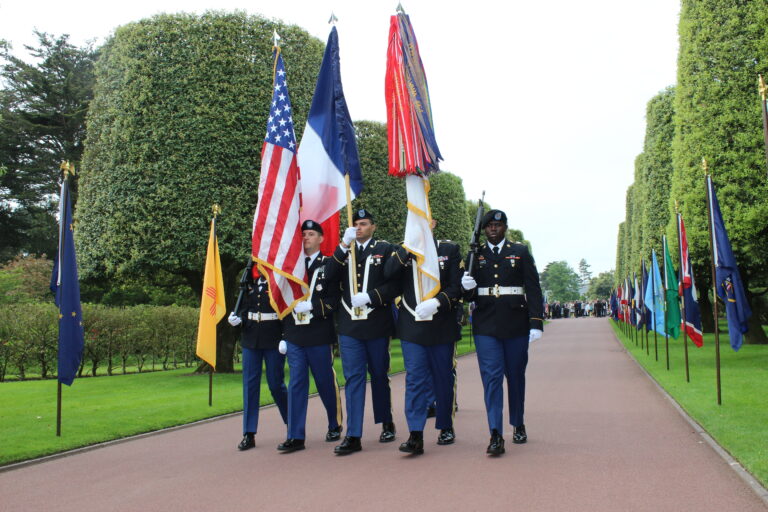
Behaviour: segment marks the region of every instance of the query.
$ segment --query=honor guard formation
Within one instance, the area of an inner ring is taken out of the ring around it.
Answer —
[[[506,376],[508,413],[513,443],[522,444],[528,439],[524,421],[525,377],[529,344],[543,336],[544,302],[535,263],[526,245],[506,240],[507,218],[503,211],[491,210],[477,220],[472,248],[463,260],[457,243],[434,239],[439,265],[439,291],[424,301],[415,257],[406,247],[375,238],[376,218],[369,209],[356,210],[352,227],[347,228],[330,258],[319,253],[324,231],[319,223],[307,219],[301,226],[309,295],[281,320],[270,303],[268,283],[251,266],[244,271],[242,296],[228,320],[231,325],[240,328],[243,353],[243,437],[237,449],[253,449],[258,425],[259,397],[263,360],[270,392],[287,427],[286,440],[276,448],[286,454],[305,448],[310,369],[327,415],[326,442],[337,442],[333,452],[340,456],[360,451],[365,418],[366,379],[369,374],[374,424],[381,425],[379,442],[388,443],[396,440],[389,376],[391,338],[400,339],[406,375],[405,420],[409,434],[399,447],[400,452],[416,455],[424,453],[424,432],[428,416],[434,414],[438,445],[449,445],[457,441],[453,421],[456,410],[456,344],[460,337],[465,304],[473,304],[472,324],[483,387],[490,439],[486,452],[494,457],[504,453],[503,387]],[[343,427],[339,389],[333,366],[334,346],[337,342],[346,384],[346,435],[342,438]],[[284,363],[287,358],[290,385],[284,385]],[[487,242],[476,243],[482,230]]]

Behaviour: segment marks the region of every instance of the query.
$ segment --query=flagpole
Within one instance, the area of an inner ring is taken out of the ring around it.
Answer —
[[[350,301],[352,296],[358,293],[357,273],[356,256],[356,241],[349,247],[352,281],[352,290],[350,293]],[[346,190],[347,212],[348,227],[353,227],[352,214],[351,196],[350,175],[345,168],[345,186]]]
[[[669,348],[669,329],[667,325],[668,307],[666,291],[667,279],[667,274],[668,272],[666,258],[668,249],[665,234],[662,235],[664,263],[664,279],[662,283],[662,287],[664,294],[664,317],[665,339],[666,369],[670,371]]]
[[[641,304],[640,308],[642,327],[644,331],[647,326],[645,315],[645,305],[643,293],[645,285],[644,284],[644,277],[643,273],[644,263],[641,257],[640,288],[640,300]],[[643,347],[643,334],[641,331],[639,334],[640,342],[640,346],[642,350]]]
[[[212,208],[213,212],[213,218],[212,222],[213,226],[213,230],[214,250],[217,251],[218,250],[217,229],[217,215],[221,212],[220,208],[218,204],[214,204]],[[208,403],[209,407],[212,407],[213,379],[214,368],[209,363],[209,384]]]
[[[684,339],[685,370],[686,372],[686,382],[690,382],[689,368],[688,349],[687,322],[685,312],[685,299],[684,290],[685,288],[683,272],[683,260],[682,237],[680,225],[681,214],[677,211],[677,227],[678,243],[680,258],[679,281],[682,292],[683,291],[681,303],[682,328]],[[679,202],[675,201],[676,210],[678,210],[678,203]]]
[[[761,104],[764,135],[764,146],[766,161],[768,163],[768,90],[762,74],[759,74],[759,91],[762,99]]]
[[[711,176],[708,170],[708,166],[706,159],[702,159],[702,166],[705,172],[707,189],[708,225],[710,238],[711,260],[712,289],[713,293],[713,305],[716,365],[716,373],[717,401],[718,405],[722,405],[721,380],[720,347],[718,317],[718,298],[716,286],[716,278],[715,263],[716,253],[714,237],[713,217],[712,194],[711,186],[712,186]]]
[[[61,191],[60,205],[58,263],[57,285],[61,286],[61,273],[63,258],[63,245],[62,241],[66,227],[64,224],[66,220],[66,201],[68,201],[69,175],[75,171],[68,161],[61,162],[60,168],[63,172],[62,193]],[[56,428],[56,436],[61,437],[62,403],[62,386],[58,374],[57,379],[57,405]],[[58,350],[61,350],[60,341]]]
[[[653,261],[652,259],[651,272],[652,297],[653,311],[652,318],[653,322],[654,338],[655,356],[655,360],[658,361],[658,350],[657,327],[657,321],[656,317],[657,313],[655,306],[656,306],[655,276],[655,272],[653,266]]]

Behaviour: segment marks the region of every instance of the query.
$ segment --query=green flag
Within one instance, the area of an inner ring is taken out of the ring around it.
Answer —
[[[680,333],[681,315],[679,301],[678,280],[672,262],[666,239],[664,235],[663,239],[664,261],[664,266],[665,276],[664,281],[666,292],[665,296],[666,300],[666,330],[673,338],[678,338]]]

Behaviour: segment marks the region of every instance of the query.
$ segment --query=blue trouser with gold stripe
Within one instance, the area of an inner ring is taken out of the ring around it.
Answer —
[[[260,402],[260,395],[262,371],[262,360],[266,368],[266,379],[271,394],[284,422],[287,422],[288,410],[287,388],[284,382],[284,376],[285,356],[279,353],[278,349],[253,349],[242,347],[243,392],[243,433],[257,433]]]
[[[390,384],[388,374],[390,362],[389,345],[389,339],[385,337],[367,340],[359,340],[342,334],[339,338],[339,344],[343,370],[346,382],[345,391],[347,414],[347,436],[361,437],[362,433],[365,404],[365,391],[367,373],[371,374],[371,394],[375,423],[392,423],[391,396]]]
[[[288,439],[305,439],[305,432],[309,387],[309,371],[311,370],[318,392],[327,412],[328,420],[328,429],[336,429],[340,424],[341,420],[340,395],[333,364],[332,345],[324,345],[308,347],[302,347],[287,341],[287,357],[289,370],[288,403]]]
[[[475,335],[474,339],[484,392],[484,396],[490,432],[494,429],[503,434],[503,382],[506,375],[508,389],[509,421],[511,426],[520,426],[524,424],[525,372],[528,360],[528,349],[529,345],[528,336],[506,339],[482,335]]]
[[[453,427],[453,417],[455,398],[455,380],[453,370],[455,363],[455,343],[425,346],[401,340],[402,350],[406,374],[405,413],[409,431],[423,431],[425,426],[430,392],[429,387],[431,382],[436,400],[436,415],[435,428],[441,430]]]

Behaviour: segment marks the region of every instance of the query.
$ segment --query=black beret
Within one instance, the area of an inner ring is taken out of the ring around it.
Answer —
[[[494,209],[487,212],[483,217],[481,223],[481,229],[485,228],[491,221],[497,221],[501,222],[506,225],[507,223],[507,216],[503,211]]]
[[[312,220],[305,220],[302,224],[301,229],[302,231],[309,230],[313,230],[317,232],[321,235],[323,235],[323,231],[322,226],[318,223]]]
[[[353,217],[353,223],[358,220],[363,219],[369,219],[373,223],[375,223],[374,217],[370,211],[365,209],[359,209],[354,212]]]

